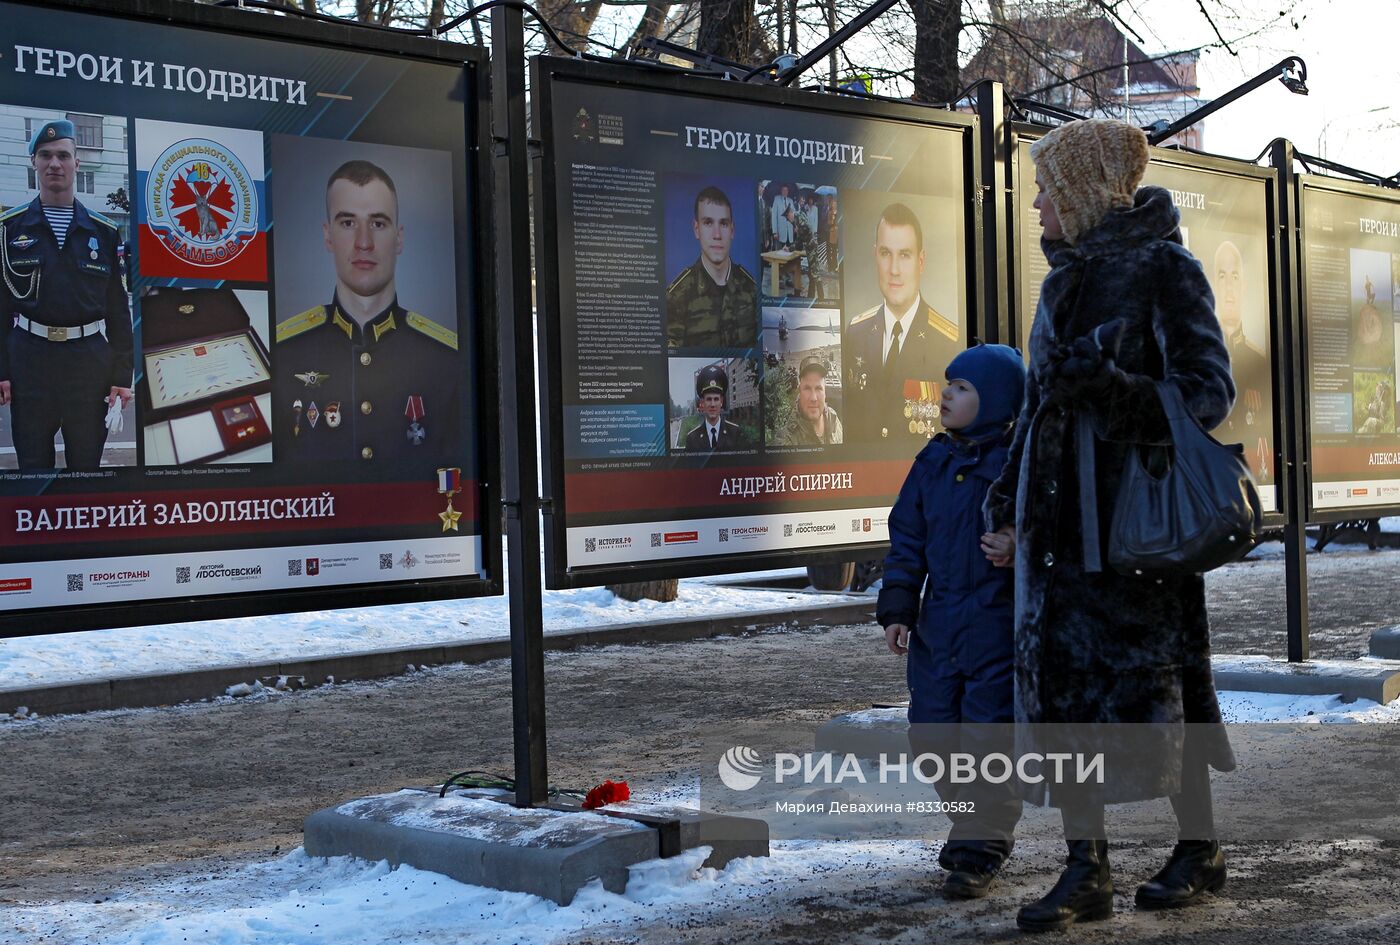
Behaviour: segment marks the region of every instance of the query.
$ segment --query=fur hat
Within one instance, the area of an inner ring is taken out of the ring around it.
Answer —
[[[1133,125],[1114,119],[1088,119],[1068,123],[1052,130],[1032,145],[1030,152],[1069,243],[1076,243],[1079,237],[1098,224],[1111,209],[1131,208],[1149,159],[1149,149],[1145,133]]]

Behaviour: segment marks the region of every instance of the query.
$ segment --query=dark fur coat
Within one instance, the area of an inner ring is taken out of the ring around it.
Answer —
[[[1141,737],[1155,743],[1150,751],[1137,752],[1129,777],[1110,770],[1103,801],[1114,802],[1164,796],[1178,791],[1185,738],[1217,769],[1230,770],[1235,762],[1223,728],[1210,666],[1209,634],[1202,577],[1158,577],[1118,574],[1104,561],[1100,572],[1087,569],[1082,494],[1096,497],[1099,545],[1107,550],[1109,527],[1128,450],[1133,443],[1170,441],[1169,429],[1153,381],[1166,377],[1176,381],[1190,410],[1207,430],[1227,417],[1235,396],[1228,355],[1214,310],[1214,299],[1201,264],[1180,244],[1179,215],[1167,190],[1144,186],[1131,209],[1115,210],[1076,243],[1043,241],[1052,270],[1045,279],[1030,339],[1030,374],[1006,469],[989,492],[984,509],[989,530],[1016,525],[1016,719],[1027,723],[1166,723]],[[1106,390],[1075,404],[1051,389],[1056,349],[1115,319],[1124,320],[1115,370],[1105,368]],[[1092,490],[1080,491],[1078,447],[1086,441],[1094,448]],[[1093,436],[1079,429],[1081,415],[1092,421]],[[1122,738],[1139,731],[1113,727]],[[1032,789],[1033,800],[1044,801],[1044,791]]]

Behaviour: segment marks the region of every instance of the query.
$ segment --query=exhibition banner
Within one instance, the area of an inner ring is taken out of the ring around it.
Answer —
[[[54,611],[48,629],[152,619],[151,605],[196,597],[199,616],[499,592],[499,553],[482,482],[494,482],[495,372],[485,349],[489,247],[483,247],[483,52],[409,37],[360,36],[279,17],[181,4],[144,3],[137,15],[114,3],[0,3],[7,41],[0,63],[0,143],[8,170],[0,180],[0,536],[0,631],[35,609]]]
[[[878,554],[888,538],[887,514],[914,456],[943,429],[938,408],[946,363],[967,345],[978,281],[972,117],[932,109],[689,78],[670,71],[542,58],[534,61],[535,124],[543,143],[536,192],[543,387],[547,404],[544,443],[551,587],[604,582],[650,563],[658,575],[742,570],[756,557],[799,564],[812,551]]]
[[[1397,400],[1396,389],[1400,294],[1400,192],[1311,175],[1298,176],[1302,256],[1301,275],[1306,362],[1311,508],[1317,510],[1380,508],[1400,506],[1400,434],[1396,427]]]
[[[1273,170],[1237,162],[1155,149],[1142,183],[1168,188],[1181,215],[1181,240],[1202,264],[1215,296],[1215,308],[1229,351],[1237,395],[1231,414],[1211,434],[1222,443],[1241,443],[1259,486],[1263,509],[1267,514],[1280,510],[1276,422],[1278,399],[1273,364],[1277,302],[1276,271],[1271,234],[1276,177]],[[1015,153],[1015,222],[1017,257],[1014,272],[1019,344],[1028,352],[1031,327],[1036,316],[1041,283],[1050,270],[1041,243],[1039,215],[1033,204],[1037,191],[1029,136],[1019,136]]]

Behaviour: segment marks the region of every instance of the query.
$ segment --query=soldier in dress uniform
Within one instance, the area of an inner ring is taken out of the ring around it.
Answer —
[[[1211,282],[1216,298],[1216,310],[1230,355],[1232,375],[1239,393],[1223,427],[1218,432],[1223,442],[1243,442],[1249,455],[1254,455],[1259,437],[1264,437],[1271,442],[1273,434],[1272,415],[1267,397],[1273,386],[1269,359],[1263,350],[1244,335],[1243,322],[1245,284],[1242,276],[1243,258],[1237,246],[1228,240],[1221,243],[1215,254]]]
[[[721,417],[727,402],[728,386],[727,372],[720,365],[712,364],[699,371],[696,378],[697,404],[703,420],[686,435],[685,450],[691,452],[722,451],[742,448],[741,431],[737,424]]]
[[[748,347],[756,344],[758,331],[757,285],[752,275],[740,264],[731,259],[731,250],[735,229],[731,201],[718,187],[707,186],[698,193],[694,205],[693,233],[700,246],[699,259],[680,273],[668,288],[666,310],[668,346],[672,348],[689,347]]]
[[[122,241],[118,225],[75,199],[78,166],[74,125],[68,120],[54,120],[41,125],[28,147],[40,190],[36,200],[0,215],[0,267],[3,271],[5,311],[0,312],[0,405],[10,404],[13,438],[19,469],[55,469],[55,435],[62,431],[67,470],[97,470],[108,433],[108,409],[130,403],[133,345]]]
[[[882,303],[852,318],[843,343],[847,423],[851,440],[910,441],[925,442],[937,432],[939,384],[947,364],[960,350],[957,325],[922,300],[919,288],[926,260],[919,221],[907,206],[896,203],[886,207],[877,224],[874,248]]]
[[[339,167],[327,181],[325,243],[335,262],[336,286],[332,300],[278,323],[274,355],[274,447],[276,460],[349,460],[369,466],[419,464],[426,469],[457,456],[461,446],[461,365],[456,332],[398,304],[394,271],[405,240],[394,183],[384,170],[367,161],[353,160]]]

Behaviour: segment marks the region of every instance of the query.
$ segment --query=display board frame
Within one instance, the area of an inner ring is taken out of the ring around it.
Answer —
[[[459,328],[469,323],[460,313],[470,310],[474,359],[466,373],[477,380],[472,396],[477,416],[466,418],[463,443],[470,443],[476,458],[475,506],[481,546],[476,574],[329,585],[161,597],[153,599],[37,607],[0,613],[0,638],[149,624],[496,595],[503,594],[500,514],[499,371],[495,352],[497,327],[493,246],[481,234],[493,218],[493,183],[490,135],[491,110],[489,54],[482,48],[386,30],[171,0],[8,0],[18,6],[110,18],[150,26],[154,38],[162,26],[196,29],[202,34],[295,43],[307,47],[410,60],[459,69],[454,101],[464,110],[465,185],[475,209],[469,224],[472,293],[458,295]]]
[[[1284,331],[1293,330],[1283,302],[1283,278],[1280,238],[1287,238],[1279,229],[1281,190],[1277,169],[1224,157],[1186,150],[1152,147],[1150,159],[1152,163],[1168,167],[1214,172],[1263,182],[1266,194],[1269,329],[1271,333],[1270,356],[1270,377],[1274,386],[1273,433],[1276,509],[1263,515],[1264,528],[1276,528],[1288,523],[1286,498],[1295,469],[1286,459],[1284,411],[1288,409],[1281,344]],[[1010,258],[1008,295],[1012,336],[1019,346],[1022,335],[1021,241],[1023,225],[1018,185],[1021,168],[1020,143],[1037,140],[1049,131],[1049,127],[1023,122],[1012,122],[1007,125],[1007,147],[1005,216],[1008,221],[1006,247]]]
[[[1302,369],[1299,381],[1302,391],[1301,418],[1303,455],[1299,464],[1306,472],[1302,485],[1306,500],[1306,524],[1325,524],[1400,515],[1400,501],[1389,504],[1357,506],[1344,508],[1316,508],[1314,498],[1312,405],[1311,348],[1307,300],[1309,288],[1308,272],[1307,205],[1309,193],[1321,193],[1381,200],[1400,207],[1400,190],[1314,173],[1294,173],[1291,194],[1296,225],[1293,235],[1296,250],[1298,298],[1296,304],[1296,326]]]
[[[531,61],[532,126],[540,144],[534,159],[536,288],[540,350],[541,430],[546,586],[554,590],[804,565],[817,557],[859,559],[883,557],[887,541],[671,558],[624,564],[587,566],[568,557],[563,423],[564,418],[559,231],[554,212],[557,189],[554,92],[557,83],[570,82],[706,98],[717,104],[740,103],[800,109],[814,113],[889,120],[956,131],[961,135],[965,261],[964,337],[972,338],[982,323],[985,268],[982,244],[982,188],[977,117],[918,105],[811,93],[783,88],[698,78],[672,70],[544,56]]]

